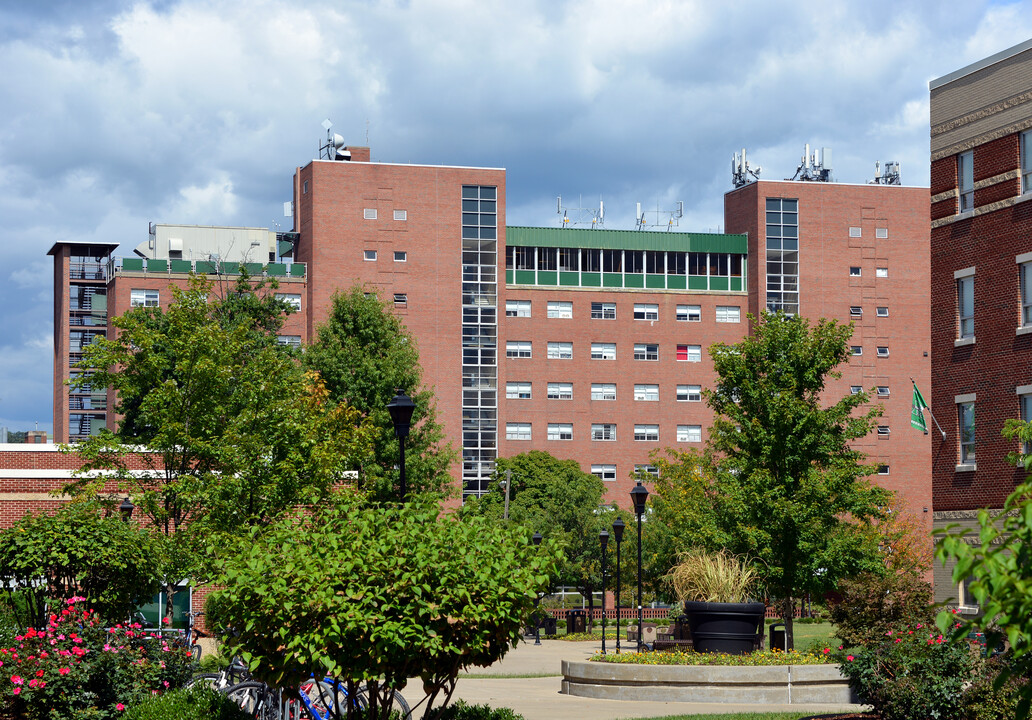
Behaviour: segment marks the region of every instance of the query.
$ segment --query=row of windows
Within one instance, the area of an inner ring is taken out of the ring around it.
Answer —
[[[720,253],[570,248],[515,246],[506,246],[506,269],[521,271],[557,271],[561,272],[608,273],[729,277],[742,277],[743,254]]]
[[[131,289],[130,298],[130,303],[132,307],[157,307],[159,304],[159,291],[155,289]],[[301,306],[302,298],[301,294],[283,293],[275,293],[276,300],[284,302],[296,311],[301,311]]]
[[[378,212],[376,208],[363,208],[363,219],[368,220],[374,220],[378,219]],[[393,212],[393,219],[396,221],[407,221],[407,210],[400,209],[395,209]]]
[[[850,306],[850,316],[853,318],[859,318],[863,316],[863,306]],[[876,313],[877,317],[889,317],[889,308],[886,306],[878,306],[876,309]]]
[[[573,382],[548,382],[546,386],[546,399],[573,400]],[[532,383],[528,381],[511,381],[506,383],[506,399],[532,399]],[[591,400],[604,401],[615,401],[617,397],[617,383],[591,383]],[[660,401],[660,386],[656,384],[634,384],[634,400],[646,402]],[[701,402],[701,385],[676,385],[676,400],[680,402]]]
[[[546,301],[546,317],[552,319],[573,319],[573,301]],[[532,305],[530,300],[506,300],[506,317],[532,317]],[[633,316],[635,320],[654,321],[659,320],[659,305],[650,303],[635,303],[633,307]],[[591,302],[591,319],[616,319],[617,311],[615,302]],[[701,322],[701,305],[676,305],[675,320],[685,322]],[[740,322],[741,316],[740,306],[716,306],[715,322],[734,323]]]
[[[533,439],[532,422],[507,422],[506,427],[506,440],[515,441],[529,441]],[[590,427],[590,437],[591,441],[612,442],[617,441],[617,425],[613,423],[592,423]],[[574,435],[573,423],[547,423],[546,439],[550,441],[571,441]],[[651,442],[658,442],[660,438],[660,429],[658,424],[634,424],[634,441]],[[702,425],[676,425],[676,442],[701,442]]]
[[[850,266],[849,271],[849,275],[852,277],[862,277],[862,267],[858,266]],[[881,278],[888,278],[888,268],[884,267],[877,267],[875,270],[876,277]]]
[[[959,202],[957,208],[958,214],[974,210],[974,183],[973,162],[974,150],[957,154],[957,173]],[[1032,130],[1026,130],[1020,134],[1019,139],[1020,168],[1021,184],[1020,191],[1022,195],[1032,192]]]
[[[363,251],[363,259],[366,261],[377,261],[378,257],[378,250],[370,250],[368,249]],[[394,262],[407,262],[407,251],[394,251],[393,256]]]
[[[573,342],[548,342],[546,346],[546,358],[551,359],[569,360],[573,358]],[[702,362],[702,345],[676,344],[675,359],[680,362]],[[533,357],[532,348],[532,341],[506,341],[506,358],[524,359]],[[659,343],[635,343],[633,353],[634,360],[651,361],[659,361]],[[590,356],[592,360],[616,360],[616,343],[591,343]]]
[[[888,346],[876,346],[876,352],[878,358],[886,358],[890,355]],[[850,345],[852,356],[863,356],[863,345]]]
[[[975,285],[976,267],[971,267],[956,271],[954,275],[956,287],[956,329],[958,344],[974,342],[975,336]],[[1017,309],[1018,319],[1017,329],[1020,334],[1027,332],[1026,328],[1032,328],[1032,252],[1015,256],[1017,275],[1019,305]],[[992,292],[998,295],[1001,288],[993,287]]]

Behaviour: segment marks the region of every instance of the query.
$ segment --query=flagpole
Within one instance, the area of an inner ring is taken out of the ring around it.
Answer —
[[[946,439],[946,433],[942,429],[940,425],[931,410],[930,405],[925,404],[925,407],[928,411],[929,416],[931,417],[936,426],[939,430],[942,436],[942,440],[945,441]],[[916,390],[916,383],[911,376],[910,378],[913,386]]]

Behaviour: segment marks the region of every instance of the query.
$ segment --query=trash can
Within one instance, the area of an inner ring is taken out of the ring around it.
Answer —
[[[769,637],[768,650],[778,649],[783,651],[786,650],[786,632],[784,623],[773,623],[769,628]]]
[[[555,616],[548,615],[542,619],[540,627],[540,632],[542,635],[553,636],[557,635],[557,622]]]
[[[566,615],[567,627],[567,634],[582,633],[586,633],[586,612],[582,610],[569,610]]]

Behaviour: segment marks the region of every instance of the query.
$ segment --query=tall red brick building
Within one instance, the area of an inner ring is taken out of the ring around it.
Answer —
[[[999,434],[1006,418],[1032,419],[1032,202],[1032,58],[1032,41],[1028,41],[930,82],[932,383],[931,407],[946,434],[932,440],[934,527],[943,528],[954,523],[973,528],[977,508],[998,508],[1025,474],[1006,463],[1007,453],[1020,448]],[[936,601],[954,601],[964,609],[977,610],[964,588],[951,585],[951,566],[935,568]]]

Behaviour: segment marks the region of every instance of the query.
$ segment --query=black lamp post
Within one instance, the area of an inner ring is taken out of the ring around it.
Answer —
[[[621,611],[620,598],[621,583],[620,566],[620,551],[623,533],[625,526],[624,521],[618,517],[613,524],[613,533],[616,544],[616,617],[617,632],[616,633],[616,652],[620,655],[620,615]]]
[[[416,405],[411,398],[405,394],[403,388],[396,388],[396,394],[387,406],[394,427],[395,433],[399,440],[400,495],[401,502],[405,503],[406,497],[405,450],[405,439],[409,434],[411,419]]]
[[[606,552],[609,539],[609,534],[607,530],[601,530],[599,535],[602,557],[602,607],[601,611],[602,627],[602,654],[606,655],[606,609],[605,605],[606,599],[606,581],[607,557]]]
[[[535,592],[535,609],[534,613],[535,619],[535,645],[541,645],[540,640],[540,620],[538,613],[539,596],[537,592]],[[532,541],[535,546],[540,546],[542,539],[542,535],[536,531],[532,537]]]
[[[128,495],[119,506],[119,510],[122,516],[123,522],[129,522],[136,506],[130,501]]]
[[[640,480],[630,494],[637,519],[637,537],[638,541],[637,556],[637,589],[638,611],[638,630],[637,651],[641,652],[642,647],[643,627],[642,582],[642,567],[641,528],[642,518],[649,493]]]

